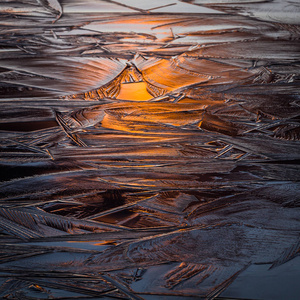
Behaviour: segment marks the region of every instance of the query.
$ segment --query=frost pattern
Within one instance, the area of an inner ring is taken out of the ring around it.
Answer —
[[[0,4],[1,36],[0,63],[0,152],[0,204],[0,296],[6,299],[159,299],[216,298],[250,266],[266,263],[274,271],[299,256],[299,139],[300,135],[299,64],[299,8],[294,0],[285,5],[283,1],[204,0],[178,1],[146,1],[18,0]]]

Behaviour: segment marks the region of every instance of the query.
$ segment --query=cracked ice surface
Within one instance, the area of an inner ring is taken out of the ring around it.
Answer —
[[[0,200],[0,295],[8,299],[182,299],[204,298],[299,299],[300,292],[295,280],[299,274],[299,158],[300,133],[299,64],[299,5],[294,1],[235,0],[147,1],[126,0],[114,1],[25,0],[1,3],[0,91],[1,175]]]

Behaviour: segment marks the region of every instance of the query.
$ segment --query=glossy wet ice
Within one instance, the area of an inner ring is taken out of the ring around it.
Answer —
[[[1,241],[0,256],[1,296],[10,299],[187,299],[200,298],[299,299],[299,289],[296,284],[299,249],[299,38],[299,7],[295,1],[285,5],[282,1],[136,1],[132,0],[120,1],[8,1],[0,6],[1,33],[0,66],[1,199],[0,216]]]

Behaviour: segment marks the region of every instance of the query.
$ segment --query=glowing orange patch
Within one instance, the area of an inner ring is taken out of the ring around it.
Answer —
[[[154,97],[147,91],[146,86],[147,86],[145,82],[135,82],[133,83],[127,83],[121,84],[120,88],[120,92],[118,96],[117,97],[118,99],[127,100],[140,101],[144,101],[152,99]]]

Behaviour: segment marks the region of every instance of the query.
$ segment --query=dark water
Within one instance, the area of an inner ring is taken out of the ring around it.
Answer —
[[[28,1],[7,1],[0,4],[1,41],[0,46],[0,165],[1,169],[0,202],[0,295],[6,299],[299,299],[299,211],[300,108],[299,87],[299,4],[295,1],[214,1],[139,1],[133,0],[107,1],[32,0]]]

